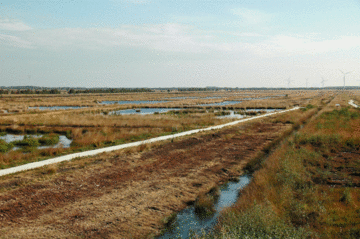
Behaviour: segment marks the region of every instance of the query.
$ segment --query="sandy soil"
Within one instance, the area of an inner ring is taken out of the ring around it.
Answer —
[[[151,237],[159,233],[163,225],[162,220],[173,212],[182,209],[195,200],[198,195],[208,191],[215,185],[223,182],[239,175],[243,166],[253,157],[269,142],[276,138],[291,126],[280,123],[270,123],[266,120],[243,124],[219,131],[176,140],[160,144],[148,149],[137,148],[142,152],[124,151],[63,163],[53,168],[40,169],[5,177],[0,180],[0,238],[138,238]]]

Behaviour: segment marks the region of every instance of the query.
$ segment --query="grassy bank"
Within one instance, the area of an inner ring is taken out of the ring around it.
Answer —
[[[209,238],[360,238],[360,230],[360,166],[359,160],[360,150],[360,110],[346,108],[338,109],[326,107],[317,118],[310,122],[296,134],[292,136],[274,152],[263,163],[259,162],[259,170],[254,173],[253,181],[241,194],[239,200],[235,206],[223,212],[221,222],[218,226],[215,234],[205,236]]]

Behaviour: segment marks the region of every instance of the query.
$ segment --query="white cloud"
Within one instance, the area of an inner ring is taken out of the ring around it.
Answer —
[[[336,39],[316,39],[305,37],[298,36],[294,37],[295,36],[278,35],[267,41],[265,45],[275,51],[296,54],[319,54],[323,53],[354,49],[355,48],[360,47],[360,36],[341,36]]]
[[[261,37],[265,36],[257,33],[243,32],[245,33],[238,33],[234,35],[236,35],[246,37]]]
[[[3,34],[0,34],[0,46],[10,46],[20,48],[31,48],[33,47],[31,43],[31,42],[22,39],[16,36],[7,35]]]
[[[232,9],[231,12],[235,15],[240,17],[243,23],[248,24],[254,25],[263,23],[269,21],[272,17],[272,15],[258,10],[245,8],[235,8],[237,9]]]
[[[226,32],[227,35],[232,35],[232,37],[226,38],[223,31],[217,31],[213,30],[209,31],[201,30],[191,25],[177,24],[172,24],[152,24],[139,26],[131,25],[123,25],[118,28],[113,29],[109,28],[86,28],[43,29],[24,31],[17,31],[16,35],[4,34],[0,34],[0,46],[9,46],[21,48],[33,48],[49,50],[83,49],[100,51],[126,49],[146,49],[152,51],[162,51],[171,53],[175,53],[179,52],[191,54],[206,53],[211,55],[213,52],[219,53],[226,57],[230,57],[234,58],[252,55],[268,58],[275,56],[300,55],[310,55],[354,49],[360,47],[360,36],[343,36],[336,39],[322,39],[317,35],[311,34],[308,36],[293,36],[285,35],[267,36],[249,32]]]
[[[29,26],[20,21],[16,20],[4,19],[0,19],[0,30],[15,31],[25,31],[33,29]]]
[[[145,48],[155,50],[177,52],[200,52],[207,49],[212,37],[211,35],[207,35],[197,30],[192,27],[178,24],[160,24],[158,25],[153,25],[135,26],[125,25],[115,29],[105,28],[90,28],[86,29],[78,28],[50,29],[45,29],[28,31],[18,35],[18,40],[30,42],[36,47],[57,50],[62,50],[68,48],[73,48],[97,50],[105,50],[114,47],[128,47]]]

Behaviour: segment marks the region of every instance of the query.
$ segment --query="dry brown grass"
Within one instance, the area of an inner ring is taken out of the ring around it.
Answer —
[[[56,237],[100,237],[137,238],[152,234],[157,234],[163,225],[162,219],[185,207],[187,202],[194,201],[198,195],[209,191],[214,185],[239,175],[238,166],[243,164],[267,143],[289,127],[282,124],[276,124],[263,120],[257,123],[234,127],[218,131],[191,136],[171,142],[158,143],[149,147],[140,146],[131,152],[122,151],[109,153],[89,158],[83,158],[45,168],[6,176],[0,179],[0,212],[7,220],[0,219],[0,223],[2,230],[2,237],[34,238],[51,236]],[[28,193],[32,193],[33,197],[27,197]],[[21,201],[21,206],[17,203]]]
[[[153,105],[158,107],[162,106],[169,107],[175,107],[194,106],[201,103],[213,103],[220,102],[224,100],[237,100],[250,97],[254,98],[269,97],[275,97],[266,100],[244,101],[242,106],[238,107],[289,107],[292,103],[299,104],[305,99],[312,98],[317,95],[317,91],[242,91],[240,92],[195,92],[173,93],[134,93],[112,94],[91,94],[69,95],[3,95],[0,99],[0,109],[5,109],[11,112],[26,112],[28,106],[56,106],[60,105],[65,106],[87,106],[99,108],[110,107],[110,106],[99,105],[97,102],[105,101],[134,100],[161,100],[168,99],[169,103],[164,103]],[[169,99],[173,97],[199,97],[195,99]],[[221,99],[203,99],[204,97],[220,96],[224,98]],[[287,95],[287,97],[279,96],[280,95]],[[289,106],[289,99],[291,101]],[[139,105],[135,105],[137,108]]]
[[[253,108],[287,108],[296,105],[306,105],[308,102],[307,98],[317,101],[327,100],[331,96],[331,92],[295,91],[245,91],[243,92],[212,92],[170,93],[140,93],[84,95],[36,96],[7,96],[0,98],[0,105],[17,105],[23,108],[32,105],[88,105],[93,107],[84,109],[26,113],[5,115],[0,118],[0,129],[4,131],[19,133],[31,132],[36,133],[57,133],[66,134],[73,139],[72,149],[62,150],[45,150],[25,155],[21,153],[12,153],[0,156],[0,163],[3,167],[37,160],[39,156],[48,157],[71,151],[111,145],[134,141],[171,133],[225,123],[234,120],[230,118],[217,119],[213,113],[214,109]],[[274,97],[269,99],[246,101],[233,106],[200,107],[201,109],[210,108],[207,112],[203,110],[193,112],[188,114],[128,115],[103,115],[99,113],[128,108],[143,107],[138,105],[99,105],[95,102],[107,100],[160,100],[177,96],[200,97],[199,99],[181,99],[166,103],[145,105],[145,107],[178,107],[199,108],[196,103],[203,103],[220,102],[224,100],[237,100],[248,97],[258,98],[265,97]],[[227,97],[223,99],[200,99],[214,95]],[[287,121],[292,122],[297,118],[295,114]]]

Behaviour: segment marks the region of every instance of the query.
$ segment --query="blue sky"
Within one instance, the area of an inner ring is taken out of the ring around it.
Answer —
[[[175,1],[143,0],[79,1],[74,0],[10,1],[0,1],[0,86],[28,85],[45,86],[122,87],[203,87],[207,86],[250,87],[280,87],[287,86],[287,78],[292,77],[291,87],[303,87],[308,77],[309,86],[320,87],[322,77],[327,80],[325,86],[343,85],[342,75],[339,69],[353,72],[346,76],[346,85],[360,85],[359,57],[360,53],[360,0],[346,0],[295,0],[241,1],[179,0]]]

